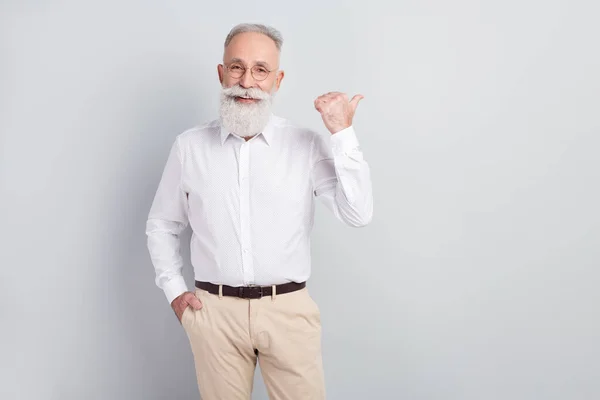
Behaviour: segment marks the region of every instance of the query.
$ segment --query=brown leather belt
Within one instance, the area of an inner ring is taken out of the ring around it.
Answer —
[[[247,299],[258,299],[264,296],[272,296],[272,286],[252,286],[236,287],[224,285],[222,287],[222,292],[223,296],[232,296]],[[284,284],[276,285],[276,295],[293,292],[301,289],[306,286],[306,282],[297,283],[295,282],[290,282]],[[195,281],[195,286],[200,289],[205,290],[213,294],[219,294],[219,285],[214,284],[207,282]]]

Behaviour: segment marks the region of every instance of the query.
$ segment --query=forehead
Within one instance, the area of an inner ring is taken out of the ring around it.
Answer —
[[[267,36],[259,33],[251,32],[246,32],[235,36],[224,51],[224,60],[226,64],[234,59],[238,59],[247,64],[252,65],[261,62],[274,66],[278,65],[279,53],[274,41]]]

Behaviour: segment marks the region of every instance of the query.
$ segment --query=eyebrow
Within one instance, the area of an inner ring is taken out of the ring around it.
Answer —
[[[240,63],[246,65],[245,61],[239,58],[234,58],[230,60],[230,63]],[[255,65],[266,67],[267,69],[269,68],[269,64],[267,62],[263,61],[257,61]]]

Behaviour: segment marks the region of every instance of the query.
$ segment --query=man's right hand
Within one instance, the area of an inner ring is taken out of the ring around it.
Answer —
[[[198,310],[202,308],[202,304],[198,298],[196,297],[194,293],[188,291],[183,293],[177,297],[171,302],[171,306],[181,324],[183,313],[188,306],[191,306],[193,309]]]

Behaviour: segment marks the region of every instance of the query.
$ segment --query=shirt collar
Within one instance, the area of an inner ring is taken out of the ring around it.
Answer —
[[[269,147],[273,138],[274,129],[273,124],[274,115],[271,112],[268,122],[263,131],[257,134],[257,136],[262,136],[266,143]],[[227,139],[232,133],[226,130],[221,123],[219,123],[220,129],[220,133],[221,145],[223,145]]]

